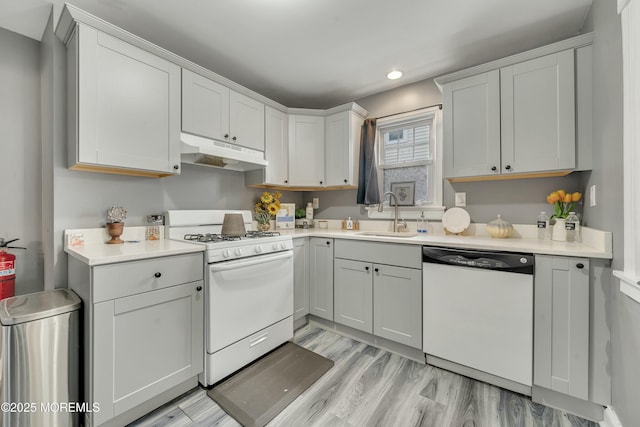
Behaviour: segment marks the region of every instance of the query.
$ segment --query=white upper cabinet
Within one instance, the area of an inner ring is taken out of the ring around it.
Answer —
[[[216,82],[183,68],[182,73],[182,129],[185,132],[234,144],[260,151],[265,151],[265,108],[264,104],[230,89]]]
[[[289,181],[290,185],[299,186],[326,186],[324,174],[325,170],[324,147],[325,118],[321,116],[296,115],[289,115]]]
[[[500,69],[501,89],[501,115],[502,173],[522,173],[551,170],[573,169],[575,165],[575,129],[574,50],[572,49],[506,67]]]
[[[231,90],[230,95],[230,132],[232,142],[245,147],[261,151],[265,151],[265,108],[264,104],[237,92]]]
[[[88,26],[79,24],[74,35],[68,42],[69,140],[68,160],[70,169],[134,175],[163,176],[180,174],[180,67],[151,53]]]
[[[458,177],[525,173],[573,169],[575,165],[575,126],[574,53],[572,49],[512,65],[446,84],[443,88],[446,177]]]
[[[287,185],[289,180],[288,167],[288,145],[289,130],[288,125],[288,114],[267,106],[265,109],[265,155],[268,165],[264,170],[264,184]]]
[[[229,106],[230,92],[229,88],[186,69],[182,69],[182,131],[219,140],[229,140]]]
[[[360,139],[360,134],[363,118],[352,111],[344,111],[325,117],[325,160],[326,172],[325,174],[327,186],[350,186],[357,185],[358,179],[358,166]]]
[[[445,168],[449,176],[467,176],[496,174],[500,173],[500,103],[499,70],[489,72],[459,80],[446,85],[443,89],[443,102],[445,107],[443,113],[444,135],[444,160],[448,167]]]
[[[513,176],[565,174],[575,169],[588,169],[591,136],[589,115],[576,106],[577,102],[590,103],[591,96],[590,73],[590,46],[593,35],[586,34],[527,52],[434,79],[442,86],[444,114],[444,171],[447,178],[485,177],[491,179]]]
[[[368,112],[355,103],[349,103],[327,110],[289,109],[289,115],[270,107],[265,107],[265,129],[266,157],[269,164],[264,171],[250,171],[245,174],[245,182],[249,185],[262,186],[267,185],[284,187],[321,188],[343,188],[357,185],[360,138],[362,124]],[[288,134],[283,134],[282,129],[288,126]]]

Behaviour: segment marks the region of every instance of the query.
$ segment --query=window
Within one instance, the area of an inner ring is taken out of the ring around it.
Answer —
[[[413,206],[402,206],[403,216],[407,218],[417,217],[422,210],[431,218],[438,218],[442,213],[442,172],[439,147],[441,138],[438,137],[440,118],[440,109],[429,108],[410,113],[396,115],[378,120],[377,155],[380,189],[382,193],[391,191],[392,184],[401,185],[408,183],[415,183],[409,187],[414,189],[414,194],[409,196],[413,201]],[[384,201],[385,206],[390,205],[388,196]],[[369,217],[378,217],[370,210]]]

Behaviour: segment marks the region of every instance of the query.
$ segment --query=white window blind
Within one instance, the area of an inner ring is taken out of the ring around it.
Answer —
[[[382,166],[390,167],[397,166],[405,166],[410,163],[413,164],[426,164],[433,160],[433,151],[431,141],[432,137],[433,117],[421,120],[382,128],[380,130],[382,138]]]

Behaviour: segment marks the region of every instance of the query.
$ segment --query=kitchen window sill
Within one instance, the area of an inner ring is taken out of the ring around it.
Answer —
[[[626,295],[637,303],[640,303],[640,281],[634,280],[625,272],[617,270],[613,271],[613,275],[619,279],[620,279],[620,292]]]

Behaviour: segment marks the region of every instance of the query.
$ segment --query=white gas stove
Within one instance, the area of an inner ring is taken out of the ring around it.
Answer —
[[[165,232],[169,239],[176,240],[182,240],[207,246],[206,254],[208,263],[228,261],[235,259],[261,255],[293,249],[291,236],[270,231],[266,232],[252,231],[251,211],[198,210],[171,210],[166,213],[166,228]],[[226,213],[242,213],[247,233],[244,237],[229,237],[221,234],[223,220]]]
[[[205,303],[205,370],[199,381],[206,386],[212,385],[293,337],[293,246],[291,236],[269,233],[249,232],[243,237],[229,237],[220,234],[225,213],[241,213],[246,230],[251,230],[251,211],[193,210],[173,210],[167,212],[165,234],[170,239],[186,241],[206,246]]]

